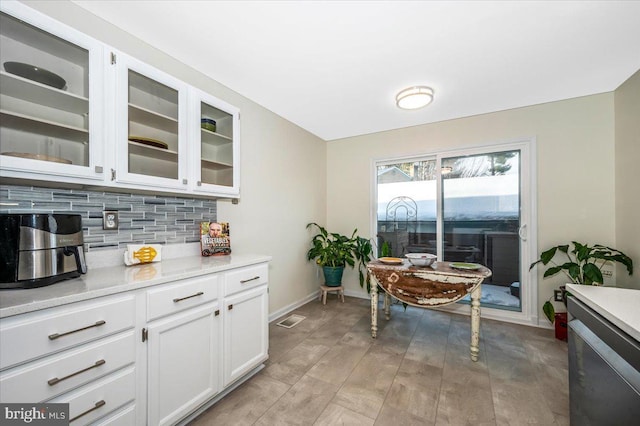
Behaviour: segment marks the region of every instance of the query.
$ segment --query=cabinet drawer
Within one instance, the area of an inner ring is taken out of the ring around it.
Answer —
[[[95,300],[73,304],[7,318],[0,321],[0,370],[37,358],[58,352],[65,349],[134,327],[135,319],[135,299],[133,295],[126,295]]]
[[[133,367],[113,374],[99,381],[49,401],[47,402],[56,403],[69,403],[70,420],[70,424],[74,426],[80,426],[92,423],[98,419],[114,411],[135,399],[136,385],[135,369]]]
[[[180,281],[174,284],[147,291],[147,321],[148,321],[212,301],[217,299],[218,295],[218,275],[211,274],[201,277]]]
[[[75,350],[70,350],[58,355],[52,356],[6,372],[0,375],[0,398],[3,403],[22,402],[39,402],[47,400],[135,362],[135,348],[134,331],[129,331],[124,334],[107,338]]]
[[[225,296],[232,294],[264,284],[268,283],[268,265],[266,264],[259,265],[243,268],[226,273],[225,288]]]
[[[95,426],[136,426],[136,408],[135,404],[131,406],[126,408],[121,411],[114,414],[105,419],[101,419]]]

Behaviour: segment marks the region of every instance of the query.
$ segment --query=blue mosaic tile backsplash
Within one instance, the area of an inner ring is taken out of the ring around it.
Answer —
[[[0,187],[0,213],[76,213],[82,216],[85,250],[90,251],[109,249],[125,248],[127,244],[167,244],[199,242],[199,222],[204,221],[215,221],[217,217],[217,202],[213,200],[104,192],[70,189],[55,189],[39,187],[4,185]],[[103,230],[102,215],[105,210],[119,211],[119,230]]]

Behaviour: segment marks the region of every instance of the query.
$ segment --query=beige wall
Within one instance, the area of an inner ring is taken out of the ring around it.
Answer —
[[[273,259],[270,268],[270,313],[277,312],[300,300],[316,290],[316,268],[304,259],[308,243],[305,225],[311,221],[324,222],[326,213],[325,194],[325,168],[326,146],[325,142],[202,74],[67,1],[24,1],[30,6],[90,36],[199,88],[239,108],[241,112],[241,198],[239,204],[233,205],[228,201],[218,201],[218,219],[231,222],[232,248],[235,252],[245,252],[272,255]]]
[[[573,240],[610,245],[615,243],[614,211],[614,133],[613,94],[609,93],[499,112],[329,142],[327,156],[327,183],[328,226],[332,231],[347,232],[356,227],[365,235],[373,236],[370,228],[371,194],[371,162],[375,159],[421,154],[459,148],[478,146],[533,137],[537,139],[537,188],[538,250]],[[565,282],[561,275],[543,280],[541,270],[539,274],[538,311],[542,319],[541,306],[552,294],[552,289]],[[347,290],[355,292],[361,291],[355,273],[349,272]]]
[[[615,91],[615,183],[616,205],[616,248],[622,251],[635,261],[635,270],[632,276],[628,275],[625,268],[619,266],[617,272],[617,285],[621,287],[635,288],[640,289],[640,273],[637,268],[640,264],[640,71],[638,71]]]
[[[636,259],[640,259],[636,221],[639,201],[638,186],[628,182],[638,182],[639,111],[638,102],[639,78],[637,74],[615,93],[615,124],[614,122],[614,93],[598,95],[340,140],[326,143],[211,79],[66,1],[24,1],[29,5],[91,36],[200,88],[240,108],[242,113],[241,200],[237,206],[223,200],[218,203],[219,219],[231,222],[234,250],[272,255],[270,286],[270,313],[277,312],[311,294],[319,283],[316,268],[305,260],[310,234],[303,229],[308,221],[326,223],[332,231],[350,233],[356,226],[362,235],[370,235],[371,159],[413,155],[536,137],[538,164],[537,172],[538,250],[574,239],[616,246]],[[563,282],[561,276],[543,280],[539,272],[539,306],[551,295],[551,289]],[[346,275],[348,291],[361,292],[355,273],[350,270]],[[618,221],[617,236],[614,219]]]

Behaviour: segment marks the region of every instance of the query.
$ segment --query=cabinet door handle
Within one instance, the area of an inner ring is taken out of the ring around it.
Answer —
[[[201,181],[197,181],[197,186],[202,186],[202,182]]]
[[[50,386],[53,386],[58,383],[62,381],[70,378],[87,371],[105,364],[107,362],[103,359],[97,361],[92,365],[88,367],[70,374],[64,377],[60,378],[55,377],[47,381]]]
[[[101,401],[96,402],[94,406],[94,407],[91,408],[70,419],[69,422],[70,423],[96,410],[105,405],[107,403],[103,400],[99,400]]]
[[[84,327],[70,331],[62,333],[55,333],[48,336],[49,339],[52,340],[81,331],[100,326],[106,324],[106,321],[102,320],[101,320],[99,321],[98,321],[94,324]]]
[[[215,310],[215,316],[219,316],[220,312],[220,310]]]
[[[242,284],[255,280],[256,280],[260,278],[260,276],[256,276],[254,277],[249,279],[243,280],[240,281],[241,285]]]
[[[188,299],[199,296],[204,295],[204,292],[198,292],[198,293],[188,296],[180,298],[174,298],[173,301],[175,303]]]
[[[233,308],[233,304],[231,304],[228,306],[228,310],[232,310]]]

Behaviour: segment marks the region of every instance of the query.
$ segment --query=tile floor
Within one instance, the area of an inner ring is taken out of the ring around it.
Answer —
[[[326,306],[314,300],[292,312],[307,318],[290,330],[270,324],[270,358],[263,370],[193,421],[190,426],[219,425],[486,425],[569,425],[567,344],[555,339],[553,331],[487,320],[481,321],[480,360],[474,364],[469,357],[469,317],[432,310],[392,305],[392,321],[386,321],[380,314],[378,339],[370,338],[370,306],[368,300],[347,297],[344,304],[330,296]]]

